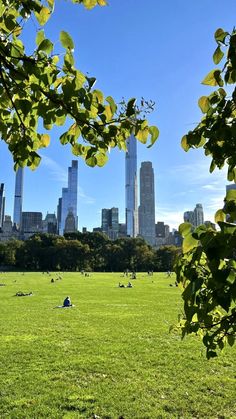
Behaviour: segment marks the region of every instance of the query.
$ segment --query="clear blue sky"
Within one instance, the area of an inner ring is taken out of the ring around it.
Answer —
[[[210,89],[200,83],[206,74],[214,67],[212,56],[215,48],[214,33],[219,26],[230,32],[235,24],[236,8],[236,0],[200,0],[196,1],[182,0],[145,0],[110,0],[108,7],[86,11],[82,6],[74,5],[68,1],[56,0],[55,12],[45,29],[46,35],[60,46],[58,41],[60,30],[68,31],[75,40],[75,55],[78,67],[98,79],[95,87],[119,101],[123,96],[127,99],[133,97],[151,99],[156,102],[156,110],[149,116],[150,123],[159,126],[161,136],[153,148],[148,149],[143,145],[138,145],[138,169],[142,161],[152,161],[155,173],[156,221],[164,221],[172,227],[177,227],[182,221],[182,216],[184,211],[193,209],[196,203],[203,203],[205,219],[213,219],[215,210],[222,206],[227,181],[225,170],[209,176],[208,169],[211,160],[203,156],[202,150],[195,150],[185,153],[181,148],[180,143],[182,136],[200,120],[201,114],[196,102],[200,96],[209,93]],[[125,206],[124,169],[124,153],[114,150],[110,155],[110,160],[104,168],[90,168],[79,158],[79,187],[78,206],[79,228],[101,226],[100,214],[101,208],[119,207],[121,221],[124,221]],[[73,157],[69,146],[61,146],[58,139],[64,127],[51,131],[51,146],[41,151],[42,161],[40,166],[34,173],[27,168],[25,174],[23,211],[55,212],[62,187],[66,186],[67,170]],[[0,141],[0,181],[6,184],[6,213],[12,215],[15,178],[12,159],[5,144]],[[33,44],[36,28],[31,23],[25,37],[29,51]]]

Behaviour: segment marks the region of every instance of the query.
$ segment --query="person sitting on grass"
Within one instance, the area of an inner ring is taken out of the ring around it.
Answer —
[[[71,307],[72,305],[71,301],[69,296],[67,296],[64,301],[63,303],[63,307]]]
[[[128,282],[127,287],[128,288],[132,288],[132,286],[131,282]]]

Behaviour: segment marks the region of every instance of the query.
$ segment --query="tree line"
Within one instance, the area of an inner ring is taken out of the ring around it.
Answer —
[[[105,235],[99,232],[91,233],[90,232],[84,233],[77,232],[72,234],[66,234],[65,237],[49,234],[36,234],[25,241],[12,240],[4,243],[0,243],[0,266],[7,266],[16,269],[23,270],[78,271],[82,270],[91,271],[100,271],[121,272],[126,270],[135,271],[166,271],[173,270],[173,266],[176,259],[181,252],[180,248],[173,246],[164,246],[158,249],[153,248],[146,243],[142,238],[122,238],[112,241]]]

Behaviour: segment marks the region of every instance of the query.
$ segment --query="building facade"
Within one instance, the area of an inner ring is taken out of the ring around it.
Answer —
[[[112,207],[114,208],[108,209],[103,208],[102,211],[102,221],[101,226],[102,232],[106,234],[111,240],[114,240],[118,238],[119,230],[119,212],[118,208]]]
[[[139,231],[138,224],[138,200],[137,177],[137,141],[132,133],[127,142],[127,150],[125,160],[125,195],[126,217],[126,232],[127,236],[132,237],[136,237]]]
[[[55,234],[57,233],[57,219],[55,214],[53,213],[47,213],[47,214],[44,220],[43,221],[43,231],[44,233]]]
[[[74,219],[74,231],[78,230],[77,202],[78,190],[78,160],[72,160],[72,165],[68,169],[68,187],[62,189],[62,196],[59,200],[58,207],[58,231],[60,235],[63,235],[65,231],[66,219],[70,212],[70,228],[72,226],[71,222],[72,218],[71,217],[72,212]]]
[[[21,230],[22,216],[22,212],[23,192],[23,168],[19,167],[16,173],[15,182],[15,189],[14,202],[13,223],[16,228],[16,229]]]
[[[196,227],[200,225],[204,224],[204,216],[202,204],[198,203],[197,205],[196,203],[196,206],[194,210],[194,226]]]
[[[42,212],[22,212],[22,216],[21,229],[23,236],[24,239],[26,239],[33,235],[33,234],[43,232]]]
[[[141,163],[140,174],[140,195],[139,218],[139,235],[143,237],[150,245],[155,245],[155,236],[156,238],[155,229],[155,199],[154,176],[154,171],[151,162],[147,161]]]
[[[192,224],[193,226],[194,224],[194,211],[188,211],[184,212],[184,222],[187,222]]]
[[[192,224],[194,228],[195,227],[204,224],[204,214],[202,204],[198,203],[195,207],[193,211],[188,211],[184,212],[184,217],[183,215],[184,221],[184,222],[188,222]]]

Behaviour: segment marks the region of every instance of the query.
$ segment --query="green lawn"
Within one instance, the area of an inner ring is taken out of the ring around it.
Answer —
[[[96,273],[87,278],[78,273],[62,273],[63,279],[50,283],[51,276],[56,278],[56,274],[28,273],[0,273],[0,282],[7,285],[0,287],[1,298],[0,383],[0,418],[126,418],[236,418],[236,379],[235,362],[236,348],[228,348],[216,359],[206,361],[204,348],[196,337],[189,337],[182,341],[177,333],[168,334],[169,326],[175,322],[182,308],[179,288],[168,286],[174,279],[167,278],[165,274],[156,274],[152,277],[139,273],[132,289],[117,288],[119,281],[128,283],[120,274]],[[53,308],[61,303],[68,294],[76,306],[68,309]],[[17,291],[34,292],[32,297],[15,297]]]

